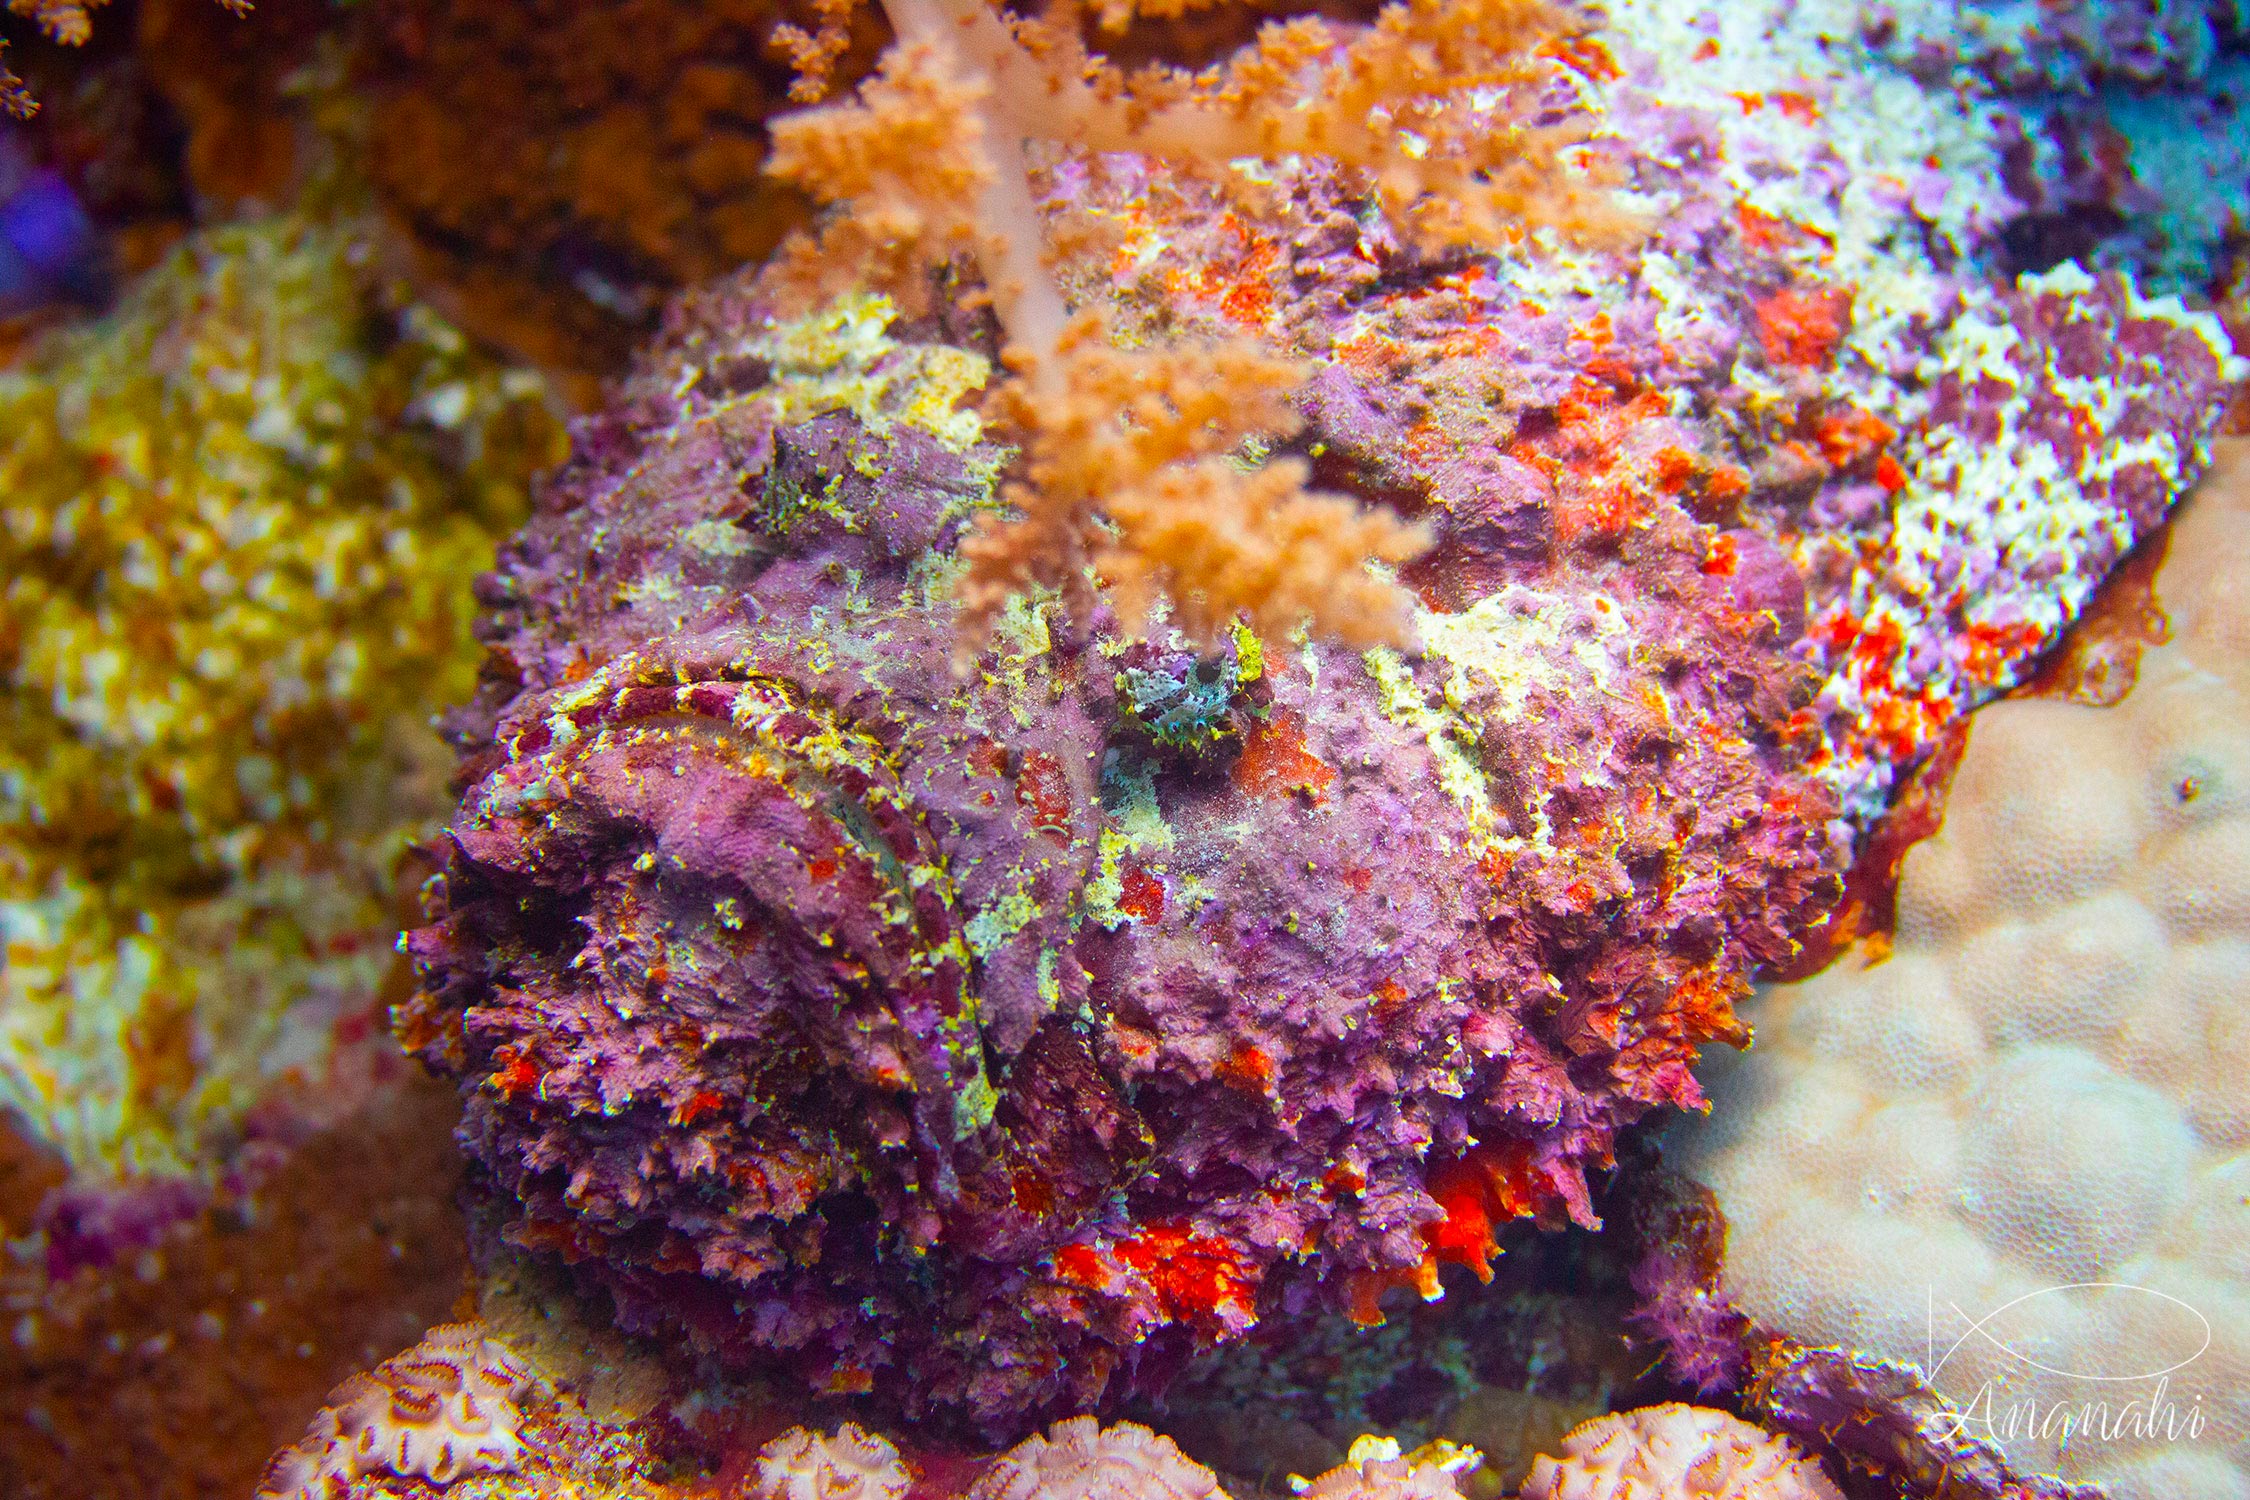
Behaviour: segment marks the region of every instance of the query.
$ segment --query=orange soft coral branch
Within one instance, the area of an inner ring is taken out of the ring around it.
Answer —
[[[947,263],[958,253],[989,254],[991,236],[978,225],[976,209],[995,175],[983,122],[990,85],[982,79],[963,78],[935,42],[896,45],[884,54],[873,77],[860,87],[856,102],[779,117],[771,123],[771,172],[848,211],[831,217],[814,238],[798,237],[785,246],[773,273],[790,292],[810,300],[823,300],[856,286],[885,291],[916,313],[927,303],[927,267]]]
[[[109,0],[5,0],[6,14],[27,18],[50,39],[65,46],[81,46],[91,37],[91,11],[101,8]],[[0,62],[0,112],[27,119],[38,109],[23,81]],[[218,0],[224,7],[238,15],[245,15],[252,9],[251,0]],[[0,52],[5,52],[6,42],[0,39]]]
[[[1311,20],[1266,29],[1258,44],[1229,67],[1215,101],[1237,128],[1229,143],[1237,155],[1323,155],[1366,171],[1391,212],[1429,247],[1487,243],[1516,225],[1549,224],[1584,238],[1611,238],[1630,227],[1596,192],[1603,185],[1562,157],[1584,138],[1574,130],[1526,125],[1533,101],[1525,97],[1548,78],[1543,51],[1570,31],[1569,17],[1545,0],[1406,0],[1386,7],[1373,26],[1342,42],[1332,26]]]
[[[1226,458],[1252,437],[1292,433],[1301,420],[1285,398],[1302,381],[1300,368],[1244,342],[1138,350],[1116,349],[1099,317],[1084,312],[1068,322],[1052,355],[1013,354],[1017,377],[996,393],[991,413],[1024,440],[1023,476],[1004,491],[1024,519],[986,525],[963,546],[970,568],[961,597],[972,624],[987,624],[1013,589],[1030,580],[1070,590],[1078,583],[1096,514],[1106,515],[1116,531],[1091,557],[1129,625],[1144,626],[1160,593],[1171,598],[1175,624],[1198,640],[1215,641],[1240,610],[1260,629],[1282,635],[1308,617],[1326,634],[1363,644],[1403,639],[1408,619],[1403,594],[1365,569],[1368,560],[1403,563],[1429,545],[1425,534],[1384,510],[1362,510],[1348,498],[1306,491],[1306,466],[1288,458],[1247,473]]]
[[[21,80],[6,65],[4,59],[0,59],[0,112],[22,119],[29,119],[38,107]],[[0,54],[4,54],[6,43],[0,40]]]
[[[994,391],[987,413],[1024,446],[1018,478],[1005,486],[1002,497],[1022,513],[1006,523],[988,515],[962,548],[970,568],[960,587],[961,609],[972,636],[981,636],[1014,590],[1029,582],[1059,588],[1080,608],[1090,537],[1106,497],[1145,482],[1166,464],[1225,454],[1262,429],[1287,431],[1298,419],[1282,397],[1298,381],[1295,367],[1241,343],[1203,349],[1120,350],[1111,346],[1102,319],[1088,312],[1070,320],[1046,352],[1013,344],[1006,357],[1014,377]]]
[[[938,34],[906,36],[886,53],[854,101],[781,117],[769,124],[774,147],[768,170],[837,208],[814,237],[797,236],[785,246],[772,273],[779,287],[805,300],[820,300],[856,286],[884,291],[912,313],[928,305],[928,269],[966,253],[982,267],[988,292],[1011,339],[1040,351],[1051,349],[1064,321],[1064,303],[1040,257],[1042,239],[1017,136],[992,129],[994,85],[988,74],[963,66],[951,41]]]
[[[980,0],[885,0],[901,35],[951,41],[970,68],[991,82],[995,123],[1019,135],[1100,152],[1133,152],[1215,167],[1240,158],[1314,154],[1363,169],[1395,215],[1432,247],[1488,242],[1516,224],[1550,224],[1584,238],[1613,238],[1632,225],[1596,192],[1603,184],[1563,159],[1584,137],[1571,129],[1525,125],[1526,94],[1550,76],[1545,53],[1572,30],[1569,16],[1546,0],[1402,0],[1386,7],[1372,27],[1343,28],[1312,17],[1271,25],[1215,78],[1191,81],[1152,72],[1128,82],[1086,56],[1068,14],[1009,25]]]
[[[850,48],[852,18],[857,9],[857,0],[815,0],[816,26],[810,31],[789,22],[780,23],[772,30],[772,45],[787,57],[796,75],[790,90],[791,99],[800,104],[818,102],[828,91],[836,64]]]
[[[1263,634],[1281,636],[1307,619],[1324,636],[1360,646],[1397,643],[1409,636],[1411,614],[1403,590],[1367,570],[1370,559],[1398,566],[1428,547],[1427,534],[1381,509],[1363,509],[1345,496],[1307,491],[1308,466],[1296,458],[1283,458],[1247,473],[1219,459],[1167,468],[1111,498],[1105,508],[1120,530],[1118,543],[1097,553],[1094,564],[1113,590],[1120,613],[1130,623],[1146,622],[1159,594],[1170,599],[1176,624],[1189,636],[1208,643],[1220,637],[1239,611]]]
[[[1053,357],[1014,352],[1009,365],[1025,378],[1005,388],[995,400],[992,414],[1029,435],[1028,475],[1045,493],[1092,505],[1103,490],[1142,479],[1166,464],[1229,453],[1253,435],[1291,433],[1300,420],[1285,398],[1301,381],[1300,367],[1241,340],[1212,345],[1124,349],[1112,346],[1100,317],[1081,313],[1066,326]]]
[[[1235,346],[1184,353],[1113,351],[1093,325],[1068,320],[1023,155],[1027,140],[1098,152],[1134,152],[1209,170],[1246,156],[1321,155],[1360,169],[1396,220],[1428,248],[1485,242],[1528,222],[1602,238],[1624,223],[1564,161],[1578,134],[1526,123],[1547,72],[1541,53],[1569,30],[1550,0],[1397,0],[1370,26],[1347,31],[1313,19],[1271,26],[1225,70],[1196,80],[1156,70],[1130,80],[1088,57],[1077,35],[1077,5],[1061,0],[1040,20],[1007,19],[984,0],[883,0],[899,42],[856,100],[777,121],[773,169],[837,210],[816,238],[798,240],[775,271],[781,285],[817,295],[874,284],[916,311],[927,303],[927,269],[966,254],[976,260],[1020,375],[997,395],[996,410],[1025,437],[1024,477],[1005,491],[1022,519],[985,525],[965,546],[964,616],[988,625],[1012,588],[1038,581],[1076,592],[1089,552],[1130,620],[1144,619],[1158,590],[1171,594],[1182,626],[1208,640],[1239,610],[1276,629],[1309,615],[1326,631],[1355,641],[1402,640],[1411,610],[1404,593],[1365,570],[1369,560],[1406,561],[1428,543],[1391,514],[1305,491],[1305,469],[1290,462],[1250,475],[1221,460],[1254,434],[1293,431],[1294,367]],[[1105,0],[1103,24],[1120,26],[1139,10],[1169,14],[1198,0]],[[814,89],[822,85],[817,39],[782,38],[809,61]]]

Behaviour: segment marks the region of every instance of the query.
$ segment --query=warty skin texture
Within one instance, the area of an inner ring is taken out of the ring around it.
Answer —
[[[410,937],[424,992],[397,1017],[408,1044],[465,1082],[464,1140],[520,1214],[510,1234],[576,1262],[614,1293],[629,1327],[673,1326],[730,1358],[779,1356],[818,1387],[963,1408],[991,1426],[1102,1400],[1317,1286],[1371,1315],[1390,1287],[1436,1292],[1440,1261],[1484,1266],[1495,1220],[1589,1218],[1584,1172],[1605,1163],[1615,1130],[1654,1105],[1698,1102],[1688,1067],[1701,1040],[1735,1035],[1726,1002],[1832,894],[1819,789],[1795,776],[1771,726],[1803,689],[1777,629],[1701,566],[1707,531],[1672,506],[1615,552],[1490,563],[1452,661],[1238,637],[1226,731],[1188,747],[1152,735],[1121,678],[1162,659],[1037,600],[1012,613],[971,676],[954,678],[948,552],[1000,457],[927,389],[982,373],[973,350],[888,342],[845,314],[774,331],[732,290],[696,308],[612,416],[580,428],[578,453],[491,582],[487,691],[460,724],[466,793],[428,925]]]
[[[1130,646],[1105,613],[1023,599],[964,678],[953,677],[955,545],[1009,457],[968,408],[996,353],[975,314],[951,308],[898,330],[865,298],[790,324],[739,284],[701,296],[602,417],[490,582],[486,689],[457,726],[465,798],[416,955],[424,991],[398,1018],[408,1043],[464,1081],[468,1139],[524,1244],[556,1252],[614,1293],[628,1327],[677,1331],[729,1362],[781,1361],[818,1388],[963,1411],[995,1432],[1159,1384],[1182,1354],[1320,1297],[1375,1317],[1387,1292],[1438,1293],[1442,1263],[1484,1268],[1497,1220],[1591,1221],[1586,1186],[1621,1126],[1657,1107],[1701,1105],[1689,1068],[1703,1042],[1744,1038],[1729,1008],[1756,968],[1788,959],[1892,785],[1974,701],[2007,685],[2198,466],[2230,366],[2215,322],[2086,276],[2009,286],[1932,264],[1929,221],[1888,182],[1916,137],[1860,141],[1848,78],[1769,112],[1665,78],[1591,46],[1557,82],[1662,222],[1643,245],[1601,256],[1523,246],[1442,269],[1417,260],[1331,169],[1277,166],[1256,213],[1130,158],[1058,163],[1041,178],[1050,228],[1084,246],[1057,279],[1129,342],[1254,335],[1311,363],[1295,440],[1317,483],[1429,521],[1436,545],[1407,570],[1419,648],[1394,652],[1237,635],[1188,692],[1177,640]],[[2145,497],[2106,470],[2026,497],[1947,467],[1954,438],[2036,445],[2063,405],[2097,438],[2135,434],[2154,466]],[[1976,574],[1918,582],[1918,539],[2009,526],[2036,540]],[[2057,370],[2063,322],[2107,332],[2118,368]],[[1946,208],[1944,234],[1973,252],[1990,221]],[[1156,732],[1148,706],[1193,704],[1191,732]],[[1972,624],[2022,625],[1980,648]]]

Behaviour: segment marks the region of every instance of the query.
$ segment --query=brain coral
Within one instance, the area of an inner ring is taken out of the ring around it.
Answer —
[[[893,1443],[848,1421],[827,1437],[803,1428],[792,1429],[759,1450],[751,1492],[756,1500],[903,1500],[912,1480]]]
[[[1170,1439],[1129,1421],[1102,1428],[1093,1417],[1074,1417],[1056,1423],[1045,1435],[1035,1434],[1008,1451],[969,1489],[968,1500],[1151,1500],[1227,1500],[1212,1471],[1186,1457]]]
[[[1538,1457],[1521,1491],[1523,1500],[1841,1500],[1841,1493],[1814,1462],[1798,1454],[1788,1442],[1723,1412],[1673,1403],[1605,1415],[1581,1425],[1563,1439],[1564,1458]]]
[[[226,1157],[248,1108],[283,1078],[327,1079],[341,1024],[361,1026],[392,964],[393,877],[407,841],[440,806],[443,752],[424,726],[432,707],[473,684],[467,579],[524,502],[525,478],[558,436],[537,382],[496,369],[428,311],[399,303],[366,278],[366,240],[349,227],[283,216],[194,235],[98,323],[46,339],[0,377],[0,998],[0,1102],[94,1175],[206,1172]]]
[[[1872,969],[1849,965],[1760,998],[1757,1046],[1741,1061],[1712,1070],[1713,1120],[1686,1133],[1684,1162],[1714,1189],[1730,1228],[1724,1287],[1758,1323],[1810,1343],[1836,1343],[1917,1366],[1954,1405],[1964,1434],[1994,1442],[2017,1467],[2103,1485],[2123,1500],[2200,1500],[2250,1489],[2250,1088],[2250,607],[2250,470],[2237,447],[2177,521],[2157,586],[2174,638],[2145,655],[2137,687],[2114,709],[2038,700],[2000,704],[1977,716],[1941,833],[1906,856],[1895,952]]]
[[[465,1475],[510,1471],[522,1450],[516,1401],[530,1388],[531,1377],[519,1362],[475,1324],[447,1324],[431,1330],[419,1344],[335,1388],[302,1442],[276,1455],[257,1491],[259,1500],[326,1500],[332,1489],[372,1475],[419,1477],[442,1487]]]

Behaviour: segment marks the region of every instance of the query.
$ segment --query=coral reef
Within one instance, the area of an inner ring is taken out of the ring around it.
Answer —
[[[1957,1496],[1964,1500],[2091,1500],[2094,1491],[2014,1468],[1994,1446],[1969,1432],[1915,1367],[1833,1346],[1807,1345],[1760,1327],[1734,1305],[1723,1285],[1727,1229],[1709,1190],[1674,1171],[1657,1168],[1633,1200],[1640,1256],[1629,1277],[1643,1303],[1630,1319],[1665,1348],[1661,1363],[1698,1398],[1734,1393],[1744,1412],[1849,1476],[1879,1476],[1881,1492],[1913,1496]],[[1879,941],[1863,951],[1886,952]]]
[[[258,1500],[323,1500],[333,1489],[374,1473],[423,1478],[440,1487],[468,1475],[515,1469],[522,1449],[516,1401],[530,1388],[531,1378],[523,1364],[474,1324],[448,1324],[433,1329],[413,1347],[348,1380],[332,1391],[303,1441],[276,1454],[258,1488]]]
[[[827,1437],[803,1428],[795,1428],[760,1449],[756,1462],[756,1477],[750,1493],[758,1500],[904,1500],[912,1480],[893,1444],[848,1421]]]
[[[1789,1443],[1724,1412],[1675,1403],[1606,1415],[1582,1425],[1563,1439],[1563,1458],[1540,1457],[1520,1492],[1524,1500],[1759,1500],[1842,1500],[1841,1493],[1815,1463],[1802,1456]]]
[[[2198,471],[2238,367],[2218,321],[2112,275],[1995,276],[2007,204],[1993,144],[1943,91],[1892,87],[1822,53],[1813,16],[1720,16],[1707,36],[1669,10],[1622,6],[1603,36],[1560,36],[1526,87],[1590,162],[1576,184],[1616,180],[1653,221],[1642,242],[1591,246],[1540,232],[1477,254],[1414,218],[1444,200],[1411,174],[1387,188],[1312,154],[1261,163],[1256,203],[1155,151],[1040,157],[995,247],[961,215],[913,220],[984,269],[923,281],[909,315],[864,293],[791,317],[770,276],[719,283],[684,305],[484,587],[491,657],[478,705],[455,721],[465,789],[399,1034],[463,1086],[465,1133],[519,1244],[557,1256],[615,1297],[624,1326],[910,1409],[959,1408],[994,1432],[1160,1386],[1180,1359],[1280,1312],[1440,1293],[1446,1263],[1485,1273],[1506,1220],[1593,1221],[1586,1179],[1647,1111],[1702,1103],[1689,1069],[1704,1042],[1744,1039],[1730,1006],[1759,967],[1789,963],[1893,791],[1977,704],[2020,680]],[[1349,647],[1105,560],[1111,590],[1072,564],[1087,506],[1030,499],[1159,482],[1183,460],[1247,481],[1278,466],[1430,541],[1396,572],[1397,647]],[[1007,93],[1021,42],[968,18],[970,74],[908,48],[856,102],[782,134],[805,163],[900,125],[964,126],[945,100]],[[1002,590],[977,558],[1006,507],[1052,535],[1053,585]],[[836,262],[902,201],[904,163],[860,163]],[[968,193],[979,158],[941,138],[928,191]],[[991,638],[963,661],[953,626],[962,579]],[[1058,251],[1036,280],[1004,269],[1026,237]],[[980,408],[1006,340],[1035,351]]]
[[[289,1086],[313,1115],[348,1110],[385,1048],[371,1017],[398,968],[390,949],[406,845],[441,807],[443,754],[424,726],[431,704],[466,696],[474,677],[467,580],[523,506],[525,480],[558,436],[538,381],[488,363],[428,310],[389,300],[364,272],[365,240],[350,223],[287,215],[197,235],[98,322],[43,339],[0,379],[0,702],[0,934],[0,1100],[91,1178],[213,1177],[257,1130],[251,1111]]]
[[[1949,1435],[1994,1446],[2013,1466],[2136,1500],[2238,1493],[2250,1460],[2250,1327],[2244,1320],[2242,1149],[2250,1136],[2245,1090],[2246,770],[2250,620],[2241,603],[2250,472],[2237,445],[2175,521],[2155,589],[2173,636],[2142,655],[2137,686],[2114,708],[2040,699],[1995,705],[1976,716],[1940,831],[1904,857],[1895,950],[1873,968],[1850,964],[1758,999],[1759,1044],[1744,1060],[1710,1070],[1714,1118],[1684,1133],[1680,1161],[1713,1189],[1729,1230],[1721,1288],[1761,1329],[1907,1366],[1948,1402],[1927,1416]]]
[[[2137,818],[2059,936],[1977,839],[2022,853],[2062,825],[1976,757],[2079,741],[2074,720],[1972,710],[2025,687],[2114,702],[2154,615],[2118,559],[2150,564],[2244,372],[2222,322],[2169,295],[2202,282],[2242,184],[2236,20],[2222,6],[1612,2],[1597,16],[1519,1],[1089,6],[838,0],[267,0],[248,21],[204,0],[128,0],[61,66],[43,41],[8,54],[47,105],[0,176],[0,356],[0,1097],[26,1138],[0,1152],[8,1249],[0,1489],[247,1493],[241,1454],[301,1430],[319,1389],[446,1316],[489,1320],[353,1381],[268,1476],[274,1495],[661,1497],[1171,1492],[1494,1500],[1545,1450],[1533,1494],[1784,1485],[1833,1493],[1775,1438],[1678,1406],[1559,1436],[1583,1416],[1685,1394],[1618,1334],[1629,1261],[1681,1376],[1875,1493],[2192,1495],[2240,1488],[2237,1018],[2230,719],[2104,749],[2050,784],[2108,817],[2094,779],[2147,779]],[[1781,1159],[1708,1174],[1739,1230],[1726,1258],[1709,1215],[1600,1186],[1637,1123],[1704,1102],[1692,1069],[1756,978],[1880,956],[1891,962],[1787,991],[1715,1129]],[[2055,1371],[2154,1350],[2191,1442],[2047,1441],[1949,1381],[2008,1363],[1991,1338]],[[387,1117],[411,1099],[377,1016],[458,1090],[477,1280],[458,1303],[452,1160]],[[539,385],[472,352],[464,328],[560,369],[591,418],[473,604],[466,591],[552,440]],[[2029,1295],[1913,1365],[1900,1264]],[[2217,617],[2185,605],[2108,731],[2178,700]],[[11,0],[12,35],[81,25],[86,5]],[[101,322],[85,311],[179,236],[187,243]],[[1956,939],[2037,1003],[1951,973]],[[1754,1081],[1792,1068],[1834,1090],[1775,1104]],[[2112,938],[2173,986],[2113,979]],[[2191,1355],[2157,1295],[2217,1330]],[[401,959],[402,892],[435,871]]]

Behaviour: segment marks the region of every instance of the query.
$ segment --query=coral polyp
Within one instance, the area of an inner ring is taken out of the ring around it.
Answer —
[[[1562,1442],[1563,1458],[1539,1457],[1521,1492],[1526,1500],[1841,1500],[1841,1493],[1819,1467],[1787,1442],[1723,1412],[1674,1403],[1600,1417],[1571,1432]]]
[[[515,1469],[522,1451],[517,1402],[532,1386],[532,1377],[517,1359],[473,1324],[448,1324],[431,1330],[421,1342],[364,1374],[351,1377],[331,1393],[304,1440],[275,1457],[257,1491],[258,1500],[321,1500],[356,1480],[372,1476],[419,1477],[441,1487],[467,1475]]]
[[[1075,1417],[1055,1424],[1047,1433],[1033,1435],[1002,1455],[968,1492],[974,1500],[1091,1500],[1103,1496],[1130,1496],[1137,1500],[1226,1500],[1213,1471],[1185,1456],[1171,1440],[1133,1422],[1104,1427],[1091,1417]]]
[[[848,1421],[827,1437],[798,1427],[765,1445],[758,1454],[752,1492],[756,1500],[903,1500],[912,1480],[894,1445]]]

